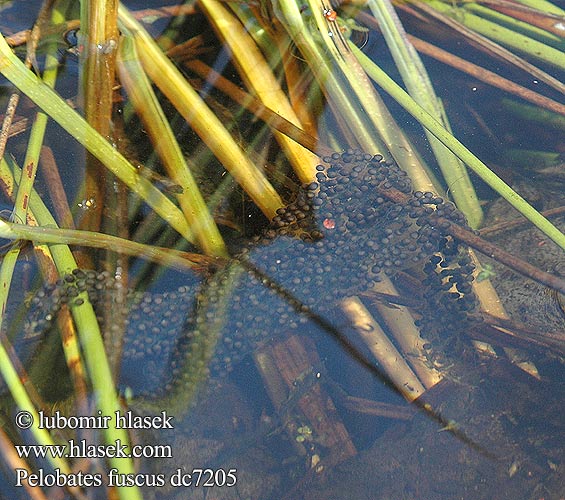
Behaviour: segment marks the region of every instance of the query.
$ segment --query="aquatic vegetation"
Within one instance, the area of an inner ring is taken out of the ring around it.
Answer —
[[[558,299],[565,288],[563,277],[544,264],[539,268],[474,233],[484,220],[483,206],[499,195],[551,239],[543,242],[562,252],[565,239],[560,227],[509,185],[509,169],[498,168],[496,158],[467,145],[476,136],[500,149],[512,133],[493,127],[488,115],[501,112],[496,101],[485,111],[467,100],[466,82],[450,83],[417,50],[535,104],[525,110],[517,99],[504,108],[506,115],[561,131],[565,107],[551,97],[565,90],[558,74],[565,64],[558,25],[565,13],[543,0],[533,6],[414,1],[407,4],[368,0],[365,10],[355,4],[332,5],[316,0],[247,3],[200,0],[198,12],[192,3],[135,13],[117,2],[59,0],[42,6],[31,32],[14,33],[1,22],[0,55],[0,71],[7,80],[1,97],[6,109],[0,137],[0,186],[13,216],[0,219],[0,235],[14,242],[0,265],[0,304],[12,320],[0,349],[0,369],[10,393],[6,412],[17,406],[34,416],[45,404],[41,396],[84,415],[96,410],[106,415],[127,404],[140,409],[166,407],[186,413],[205,378],[227,376],[248,353],[252,353],[293,447],[309,457],[310,474],[356,453],[344,425],[340,427],[348,444],[328,462],[317,412],[332,407],[313,374],[326,363],[306,356],[292,370],[279,366],[279,383],[257,361],[281,335],[334,339],[367,370],[471,448],[464,429],[421,397],[444,377],[465,385],[465,373],[449,366],[503,356],[533,375],[564,353],[558,337],[528,332],[512,322],[522,317],[521,311],[506,314],[489,278],[504,277],[499,262],[532,279]],[[14,313],[20,289],[18,285],[28,248],[33,248],[36,296]],[[488,71],[492,55],[501,74],[511,66],[536,79],[531,90]],[[485,52],[483,67],[449,53],[469,44]],[[169,269],[181,270],[179,282],[155,292],[149,283]],[[531,157],[558,160],[556,138],[546,137]],[[476,130],[468,134],[456,119],[462,111],[477,120]],[[107,443],[130,438],[113,424],[103,435]],[[111,459],[110,464],[124,472],[136,470],[131,459]],[[36,442],[50,445],[56,437],[33,426]],[[138,488],[118,488],[120,498],[141,498]],[[498,261],[484,270],[475,250]],[[320,397],[313,412],[302,407],[314,392]],[[523,146],[516,140],[512,157],[525,158]],[[360,348],[349,340],[350,332],[368,344]],[[51,383],[53,370],[65,385],[59,389]],[[62,471],[71,470],[66,460],[52,462]],[[533,347],[548,357],[530,357]],[[8,425],[11,440],[22,436]],[[459,91],[452,103],[449,86]],[[411,34],[420,30],[427,42]]]
[[[409,178],[397,165],[361,152],[346,152],[329,156],[317,168],[317,181],[304,186],[294,201],[278,211],[270,227],[230,262],[211,275],[207,283],[201,275],[188,276],[181,289],[161,294],[131,294],[121,303],[114,303],[116,281],[110,274],[76,270],[39,293],[32,302],[26,338],[41,338],[53,325],[62,306],[68,304],[71,310],[81,292],[88,291],[90,302],[99,307],[122,307],[127,318],[123,349],[121,383],[133,390],[133,396],[145,394],[164,397],[176,386],[182,386],[175,392],[187,394],[195,379],[186,380],[182,371],[201,363],[204,377],[208,363],[211,374],[228,373],[238,360],[261,345],[280,338],[282,333],[297,330],[315,314],[334,319],[341,299],[369,291],[374,284],[403,270],[418,268],[427,275],[419,309],[426,340],[453,339],[467,331],[476,302],[471,286],[474,267],[449,234],[447,220],[466,228],[465,218],[454,206],[431,193],[413,192]],[[221,332],[216,340],[209,325],[220,321],[214,308],[204,311],[205,325],[199,324],[202,297],[210,292],[210,286],[226,278],[232,281]],[[214,358],[197,359],[191,344],[211,342]],[[141,381],[137,372],[142,359],[150,369]],[[186,398],[175,396],[176,406],[181,409]]]

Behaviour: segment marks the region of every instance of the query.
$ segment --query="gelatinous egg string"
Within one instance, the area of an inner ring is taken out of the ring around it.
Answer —
[[[340,299],[366,291],[384,276],[393,276],[398,270],[416,267],[428,276],[422,282],[427,302],[422,304],[420,323],[430,337],[452,336],[465,327],[465,320],[475,303],[470,287],[472,266],[459,254],[458,245],[436,220],[442,218],[464,226],[464,218],[453,206],[430,193],[413,192],[408,177],[397,165],[383,161],[382,157],[347,151],[323,158],[326,164],[318,167],[317,181],[302,188],[293,203],[279,210],[271,225],[261,236],[255,237],[236,259],[245,262],[246,271],[229,271],[220,283],[217,276],[204,283],[197,279],[178,290],[159,294],[131,292],[127,304],[115,304],[128,310],[123,352],[121,383],[134,388],[139,393],[153,393],[170,387],[186,368],[186,353],[206,335],[204,323],[216,316],[213,289],[229,286],[229,297],[222,313],[221,333],[214,341],[214,354],[208,369],[215,375],[227,373],[249,352],[285,331],[302,331],[311,320],[312,314],[332,319]],[[100,302],[103,293],[111,293],[114,284],[107,274],[77,270],[57,284],[42,291],[32,305],[26,329],[28,336],[37,336],[53,325],[52,321],[63,304],[73,304],[79,292],[86,288],[93,303]],[[404,202],[393,202],[382,194],[393,189],[404,194]],[[209,309],[200,320],[195,308],[205,295]]]

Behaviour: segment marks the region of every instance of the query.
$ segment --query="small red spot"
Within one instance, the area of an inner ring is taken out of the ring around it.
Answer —
[[[26,175],[29,177],[27,178],[32,178],[34,169],[34,165],[33,162],[30,162],[30,163],[26,165]]]
[[[28,195],[25,195],[23,199],[23,206],[24,210],[27,210],[28,204]]]
[[[334,219],[325,218],[327,219],[324,219],[323,224],[324,228],[329,229],[334,229],[336,225],[336,224]]]
[[[335,22],[337,18],[337,13],[335,10],[328,8],[326,9],[324,9],[324,17],[330,22]]]

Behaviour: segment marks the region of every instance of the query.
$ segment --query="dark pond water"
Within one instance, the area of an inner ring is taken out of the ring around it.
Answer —
[[[285,203],[270,223],[164,97],[159,95],[184,154],[192,160],[197,183],[216,220],[232,259],[188,270],[172,268],[81,246],[75,254],[78,269],[61,269],[59,281],[47,285],[31,245],[23,246],[14,268],[1,329],[28,377],[34,403],[47,413],[78,417],[77,401],[94,408],[97,393],[78,399],[60,343],[69,312],[81,308],[85,291],[94,307],[125,416],[155,418],[153,428],[131,430],[130,439],[153,455],[134,461],[143,498],[192,499],[565,499],[562,408],[565,319],[564,295],[481,255],[479,270],[465,245],[451,235],[453,224],[473,234],[447,195],[421,192],[386,151],[359,151],[354,128],[348,131],[334,101],[330,106],[312,81],[303,84],[312,91],[305,101],[315,123],[309,131],[320,135],[318,165],[309,183],[301,184],[267,126],[187,69],[182,68],[251,160],[263,169]],[[545,116],[522,100],[423,55],[423,61],[448,114],[454,134],[540,211],[563,207],[563,116]],[[200,252],[159,219],[146,204],[105,173],[99,180],[112,194],[95,200],[82,190],[87,156],[83,147],[52,121],[43,142],[51,149],[77,227],[100,208],[102,231],[150,245]],[[485,215],[483,237],[514,256],[555,277],[565,276],[563,250],[528,223],[509,228],[496,226],[519,215],[472,174]],[[132,113],[125,89],[116,89],[112,123],[116,148],[143,171],[168,198],[176,202],[179,187],[169,180],[141,121]],[[557,101],[557,91],[469,46],[460,36],[432,29],[404,12],[400,15],[408,31]],[[36,498],[16,485],[18,464],[9,458],[14,445],[35,444],[34,436],[13,425],[18,409],[3,381],[1,415],[6,443],[2,448],[1,498]],[[193,11],[177,28],[178,43],[197,36],[194,55],[242,86],[237,71],[203,15]],[[67,29],[54,29],[61,65],[56,91],[76,104],[79,66]],[[386,95],[385,104],[437,178],[442,177],[421,128]],[[28,1],[26,9],[7,1],[0,12],[0,29],[7,36],[32,26],[41,3]],[[23,132],[9,138],[5,155],[22,166],[36,106],[22,95],[14,121],[28,120]],[[72,460],[73,470],[99,476],[101,485],[84,489],[88,498],[112,498],[110,464],[98,459]],[[358,40],[364,52],[400,81],[380,33],[360,27]],[[61,226],[60,197],[55,197],[43,155],[35,189]],[[82,439],[93,445],[104,441],[96,430],[62,428],[51,433],[58,445]],[[152,19],[145,16],[146,28],[156,37],[170,26],[171,18]],[[48,499],[78,496],[45,481],[40,488]],[[33,469],[54,478],[54,466],[40,459],[28,461]],[[291,46],[290,60],[310,79],[305,59]],[[4,108],[13,86],[1,80],[0,107]],[[160,7],[160,2],[127,2],[132,10]],[[4,191],[0,202],[8,217],[14,202]],[[36,60],[41,68],[46,48],[39,43]],[[172,428],[162,428],[162,415],[171,416]],[[498,295],[483,295],[490,281]],[[496,319],[498,300],[507,316]],[[551,218],[563,230],[563,215]],[[305,5],[301,15],[313,17]]]

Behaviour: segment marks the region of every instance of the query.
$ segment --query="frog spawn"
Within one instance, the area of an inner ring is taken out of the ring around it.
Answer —
[[[197,277],[188,278],[191,283],[177,290],[161,294],[128,292],[127,305],[115,304],[127,308],[126,332],[123,349],[121,383],[142,394],[171,389],[174,384],[195,382],[196,375],[186,367],[192,363],[206,364],[212,375],[224,375],[250,351],[286,331],[302,329],[312,313],[333,319],[338,300],[367,290],[384,275],[391,276],[401,269],[418,268],[424,275],[419,325],[430,340],[452,337],[467,326],[475,301],[470,287],[472,266],[466,257],[461,257],[457,243],[447,234],[446,220],[466,226],[463,216],[450,204],[430,193],[413,192],[406,173],[381,157],[355,152],[347,152],[323,158],[326,165],[317,166],[317,181],[302,187],[293,203],[280,209],[267,230],[251,242],[229,266],[202,283]],[[80,291],[87,291],[95,306],[114,296],[117,284],[108,274],[77,270],[40,292],[33,301],[26,329],[29,337],[42,334],[50,327],[63,304],[74,304]],[[392,201],[385,195],[388,190],[403,193],[403,202]]]

